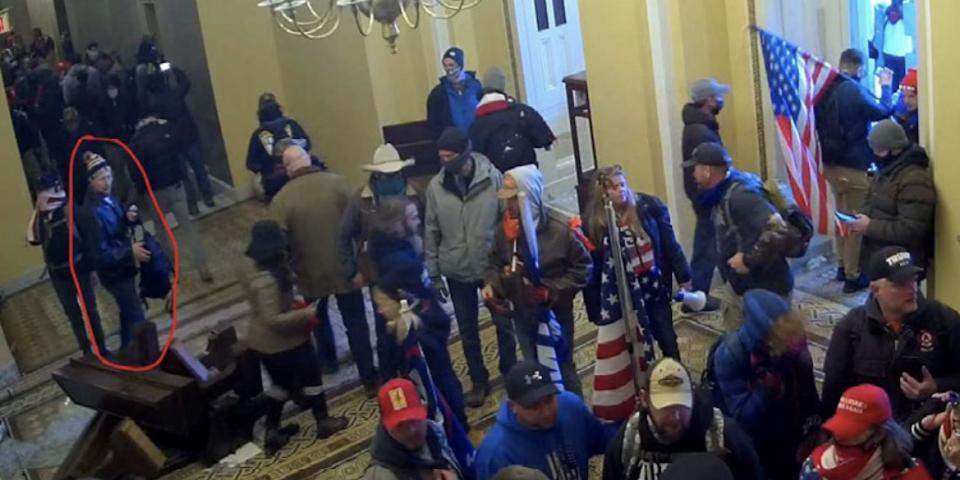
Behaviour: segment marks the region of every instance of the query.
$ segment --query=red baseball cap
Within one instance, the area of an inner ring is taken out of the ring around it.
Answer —
[[[872,427],[878,426],[892,418],[892,411],[888,396],[884,390],[874,385],[864,384],[847,389],[844,393],[837,407],[836,414],[823,424],[823,428],[829,431],[836,438],[842,440],[848,440],[856,438]]]
[[[387,430],[394,430],[401,422],[412,420],[423,420],[427,419],[427,413],[415,385],[409,380],[401,378],[395,378],[384,384],[379,391],[378,400],[383,423]]]
[[[916,68],[910,68],[906,73],[906,74],[902,80],[900,86],[901,89],[911,89],[914,91],[916,91],[918,87],[918,72]]]

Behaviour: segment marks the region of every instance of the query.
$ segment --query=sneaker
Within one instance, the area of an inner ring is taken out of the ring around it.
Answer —
[[[716,311],[720,309],[721,304],[720,300],[714,297],[708,296],[706,302],[702,310],[696,311],[690,308],[686,305],[681,306],[681,311],[686,314],[707,313]]]
[[[216,205],[216,203],[212,197],[211,198],[207,198],[203,200],[204,204],[209,208],[214,208]]]
[[[363,382],[363,389],[365,394],[368,399],[372,399],[377,397],[379,390],[379,382],[375,380],[368,380]]]
[[[835,278],[836,281],[843,282],[847,280],[844,267],[840,266],[842,267],[838,267],[837,272]]]
[[[339,365],[336,363],[332,363],[328,364],[324,362],[321,366],[321,371],[323,375],[333,375],[339,372]]]
[[[843,288],[843,293],[848,294],[857,292],[864,289],[869,286],[869,282],[865,275],[862,274],[855,279],[849,280],[851,279],[845,280]]]
[[[479,385],[474,385],[470,392],[465,395],[465,402],[468,407],[473,408],[478,408],[482,406],[490,392],[490,386],[487,384],[483,384]]]
[[[348,424],[347,418],[342,417],[325,417],[325,418],[317,420],[317,430],[316,435],[317,439],[325,439],[333,435],[337,432],[346,428]]]

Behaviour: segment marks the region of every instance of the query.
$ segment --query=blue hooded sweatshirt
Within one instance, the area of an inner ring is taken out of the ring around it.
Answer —
[[[591,413],[580,398],[569,392],[560,392],[557,398],[558,406],[557,421],[552,429],[543,431],[531,429],[521,424],[509,407],[507,401],[503,402],[496,418],[496,423],[487,435],[479,449],[475,463],[477,480],[488,480],[501,469],[513,465],[522,465],[542,472],[552,480],[586,480],[588,476],[588,462],[591,457],[605,453],[610,437],[601,424]]]

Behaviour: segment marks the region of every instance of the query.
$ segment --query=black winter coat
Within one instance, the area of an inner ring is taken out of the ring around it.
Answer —
[[[719,125],[715,116],[704,111],[691,102],[683,106],[682,117],[684,125],[682,136],[682,161],[690,160],[693,150],[702,143],[723,143],[719,131]],[[692,202],[698,215],[705,215],[709,213],[709,209],[698,206],[696,201],[698,192],[698,188],[693,177],[693,167],[684,167],[684,189],[687,196]]]
[[[865,305],[852,309],[834,328],[824,363],[825,377],[822,396],[823,418],[827,418],[833,414],[844,391],[853,386],[865,383],[874,384],[884,389],[890,398],[895,418],[903,421],[921,404],[907,399],[900,387],[899,378],[905,370],[916,371],[919,364],[925,365],[936,381],[939,392],[960,390],[960,315],[953,309],[936,301],[918,298],[919,309],[906,320],[900,334],[895,333],[887,327],[876,300],[871,296]]]
[[[184,149],[191,145],[199,140],[199,135],[196,123],[186,103],[186,97],[191,87],[191,82],[184,72],[176,67],[172,67],[174,81],[165,83],[155,91],[148,92],[146,100],[148,109],[153,111],[141,113],[154,113],[170,122],[173,130],[173,135],[179,145]]]
[[[158,190],[177,185],[182,181],[182,173],[181,164],[177,154],[178,150],[173,137],[172,126],[168,123],[162,123],[158,121],[145,124],[138,128],[130,143],[131,149],[138,158],[147,174],[152,190]],[[145,181],[138,168],[131,168],[131,176],[140,194],[148,193]]]
[[[863,237],[860,261],[861,266],[866,265],[873,253],[886,246],[902,246],[910,252],[915,264],[925,268],[931,255],[934,212],[936,204],[936,193],[929,167],[929,159],[924,149],[916,144],[902,153],[888,165],[881,166],[871,184],[862,212],[871,218],[870,225]]]
[[[539,113],[532,107],[509,98],[506,109],[484,114],[479,113],[469,132],[474,151],[484,154],[497,168],[502,174],[513,168],[529,164],[537,165],[536,149],[549,147],[557,138]],[[497,139],[501,136],[507,137],[517,135],[525,139],[524,152],[513,152],[505,158],[501,151],[503,147]],[[496,135],[501,129],[505,130],[502,135]]]

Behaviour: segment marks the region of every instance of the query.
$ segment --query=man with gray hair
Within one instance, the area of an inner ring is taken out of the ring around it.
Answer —
[[[694,149],[701,144],[706,143],[722,144],[717,117],[724,105],[724,97],[730,90],[729,86],[720,83],[713,79],[701,79],[693,83],[690,89],[690,102],[683,106],[682,117],[684,125],[682,137],[682,161],[691,160]],[[684,174],[684,189],[693,206],[697,218],[691,262],[693,290],[702,291],[708,294],[715,269],[719,261],[716,245],[716,232],[710,208],[705,207],[699,199],[700,191],[693,177],[694,168],[685,166],[683,170]],[[702,311],[714,311],[720,306],[716,299],[710,298]],[[689,310],[684,306],[684,312]]]
[[[283,164],[290,180],[282,187],[270,204],[270,216],[287,232],[298,289],[308,303],[317,301],[317,315],[322,324],[329,324],[327,301],[334,294],[347,332],[348,341],[367,395],[371,398],[375,396],[379,385],[377,372],[374,366],[367,319],[362,291],[352,286],[338,259],[338,227],[352,192],[345,178],[313,165],[310,154],[298,145],[292,144],[283,151]],[[320,334],[323,329],[315,329],[321,359],[336,361],[336,351],[330,351],[331,342]]]

